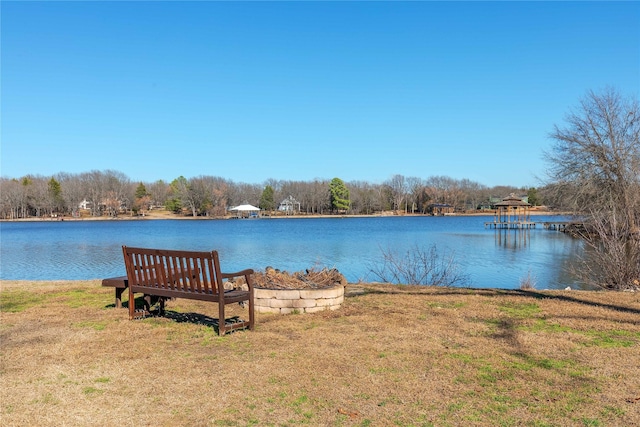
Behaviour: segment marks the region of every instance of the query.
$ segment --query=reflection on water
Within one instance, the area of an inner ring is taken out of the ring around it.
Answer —
[[[592,289],[579,281],[570,271],[575,271],[584,247],[582,241],[560,232],[553,230],[527,229],[494,229],[494,242],[496,250],[503,253],[497,253],[496,258],[509,265],[504,267],[503,272],[511,283],[518,283],[528,277],[534,277],[539,289],[547,288],[558,289],[569,287],[573,289]]]
[[[531,230],[527,228],[528,229],[494,229],[494,234],[496,245],[505,249],[519,250],[524,248],[527,246],[527,242],[530,237]]]
[[[550,288],[580,287],[578,281],[567,272],[565,267],[573,264],[583,249],[580,241],[558,232],[540,229],[506,230],[484,229],[485,217],[400,217],[238,220],[175,220],[28,222],[0,222],[0,278],[20,280],[70,280],[102,278],[124,274],[121,245],[192,250],[219,250],[223,269],[229,271],[251,268],[261,270],[268,266],[290,271],[297,271],[316,266],[338,268],[351,282],[375,280],[370,267],[382,261],[382,250],[401,254],[417,247],[428,248],[435,244],[438,250],[453,253],[462,271],[469,276],[473,287],[517,288],[520,280],[530,274],[536,277],[539,289]]]

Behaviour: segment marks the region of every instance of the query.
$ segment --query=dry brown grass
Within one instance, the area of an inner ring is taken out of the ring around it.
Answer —
[[[506,291],[371,285],[348,286],[349,296],[340,310],[313,314],[285,315],[257,314],[257,329],[218,337],[206,317],[183,313],[216,313],[210,304],[184,300],[169,301],[167,308],[173,320],[160,318],[130,321],[125,309],[114,309],[112,290],[101,288],[98,282],[6,282],[2,283],[0,413],[2,426],[158,425],[163,426],[285,426],[301,424],[329,426],[456,426],[460,425],[585,426],[640,426],[640,293]],[[246,309],[235,307],[236,314],[246,317]]]

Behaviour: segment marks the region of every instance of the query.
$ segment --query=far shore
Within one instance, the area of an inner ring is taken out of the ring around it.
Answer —
[[[433,215],[417,213],[395,213],[392,211],[386,211],[379,213],[367,215],[363,214],[298,214],[288,215],[276,214],[272,215],[266,214],[262,215],[258,218],[240,218],[232,215],[222,216],[199,216],[195,217],[175,214],[165,210],[153,210],[141,215],[135,215],[126,214],[115,217],[109,216],[97,216],[83,215],[79,217],[67,216],[45,217],[34,217],[14,219],[0,219],[0,222],[46,222],[69,221],[103,221],[126,220],[213,220],[258,219],[296,219],[305,218],[309,219],[326,218],[369,218],[392,217],[427,217]],[[565,212],[551,211],[544,209],[538,209],[529,211],[529,216],[568,216],[573,215],[569,212]],[[466,212],[442,215],[444,216],[494,216],[495,212],[491,211],[483,211],[481,212]]]

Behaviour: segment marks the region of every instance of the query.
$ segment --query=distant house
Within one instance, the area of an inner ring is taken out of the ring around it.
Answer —
[[[106,212],[113,216],[117,216],[118,212],[127,211],[127,205],[126,201],[118,198],[110,197],[106,197],[100,201],[96,206],[93,201],[89,201],[85,198],[83,201],[78,204],[78,210],[94,210],[101,213]]]
[[[88,210],[86,209],[91,209],[92,206],[92,202],[88,201],[85,198],[78,206],[79,209]]]
[[[497,203],[501,202],[503,198],[504,197],[500,197],[490,196],[489,199],[489,203],[491,208],[493,209]]]
[[[435,216],[441,216],[450,214],[454,213],[454,207],[451,205],[443,203],[434,203],[427,206],[427,212]]]
[[[289,196],[289,197],[285,199],[279,204],[278,211],[284,212],[287,214],[292,214],[300,211],[300,208],[301,204],[291,196]]]

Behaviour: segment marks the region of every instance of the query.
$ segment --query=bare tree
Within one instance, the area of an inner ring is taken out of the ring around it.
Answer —
[[[437,286],[467,286],[470,282],[469,277],[461,271],[453,252],[439,252],[434,244],[427,249],[416,245],[404,254],[399,254],[389,249],[382,249],[382,262],[372,265],[370,271],[382,281],[388,283]]]
[[[403,208],[403,203],[406,199],[407,189],[407,181],[403,175],[395,174],[387,183],[391,191],[393,203],[393,207],[394,213]]]
[[[596,281],[599,286],[610,289],[640,288],[640,173],[640,107],[636,98],[626,98],[613,89],[607,89],[601,93],[588,92],[577,108],[566,115],[566,127],[555,126],[550,136],[555,142],[551,150],[544,154],[550,166],[548,173],[555,192],[566,201],[575,213],[584,217],[586,226],[581,233],[591,250],[587,252],[581,275],[586,281]]]
[[[230,201],[230,196],[229,196],[231,184],[225,178],[208,176],[203,178],[203,180],[206,184],[206,200],[208,208],[207,213],[208,215],[219,216],[223,216],[227,213],[227,209]],[[244,196],[244,200],[253,201],[257,197],[255,194],[257,186],[249,188],[244,184],[240,187],[245,189],[240,191]]]
[[[311,205],[307,212],[318,214],[323,214],[325,210],[330,209],[330,203],[328,187],[328,182],[324,180],[314,179],[311,186]]]
[[[180,176],[171,182],[170,186],[172,191],[172,195],[180,202],[180,206],[189,209],[193,217],[196,217],[200,208],[201,197],[199,197],[195,194],[189,181],[184,176]]]
[[[614,290],[635,289],[640,289],[640,235],[629,236],[628,216],[618,210],[614,210],[610,212],[593,212],[586,232],[583,233],[587,246],[586,256],[578,263],[580,269],[573,271],[588,284]]]
[[[158,180],[148,185],[146,185],[147,191],[151,200],[150,203],[152,207],[159,207],[165,206],[166,201],[169,199],[170,191],[169,184],[162,180]]]
[[[488,198],[489,196],[487,189],[487,187],[477,182],[466,179],[464,179],[459,183],[465,195],[465,208],[474,210],[477,209],[481,202]]]
[[[417,202],[418,208],[420,213],[424,214],[426,213],[431,202],[431,196],[429,192],[429,187],[427,187],[423,184],[418,193]]]
[[[639,196],[637,192],[639,180],[640,160],[640,111],[637,99],[627,100],[611,88],[600,94],[590,92],[582,99],[578,108],[566,115],[567,127],[561,128],[556,125],[550,136],[555,142],[551,152],[544,153],[550,165],[549,175],[566,197],[570,198],[576,210],[584,213],[593,210],[594,205],[603,208],[618,206],[626,210],[637,205]]]
[[[418,203],[422,190],[424,186],[422,179],[417,177],[407,177],[406,180],[408,192],[407,191],[407,196],[409,204],[408,210],[412,213],[415,213],[415,211],[420,209]]]
[[[84,191],[84,198],[89,204],[92,216],[100,216],[103,209],[103,202],[106,196],[106,193],[104,175],[101,171],[96,170],[80,174],[81,185]]]
[[[49,193],[48,180],[41,176],[30,176],[31,181],[29,195],[29,205],[34,211],[36,217],[41,217],[52,213],[52,202]]]
[[[301,212],[305,212],[309,213],[311,211],[313,202],[313,183],[309,182],[304,182],[298,181],[294,193],[289,194],[300,204],[296,206],[294,201],[293,209]],[[279,206],[280,200],[275,201],[276,206]]]
[[[460,201],[463,197],[463,193],[457,180],[447,176],[430,176],[425,182],[427,193],[432,201],[432,203],[445,203],[455,207],[459,207]]]
[[[23,205],[24,189],[21,183],[16,179],[3,179],[0,182],[0,197],[3,219],[17,219],[22,217],[23,213],[21,210]]]
[[[357,214],[372,214],[376,209],[377,204],[376,201],[376,193],[373,185],[364,181],[352,181],[348,183],[351,193],[351,209]]]
[[[104,188],[105,192],[103,201],[102,201],[109,215],[116,217],[121,210],[127,210],[132,207],[135,191],[131,184],[130,179],[122,172],[111,170],[107,170],[103,172]]]
[[[215,178],[218,184],[217,187],[220,188],[223,182],[227,189],[230,205],[239,205],[244,203],[248,203],[253,205],[258,206],[262,193],[263,189],[262,185],[245,183],[232,183],[222,178]]]
[[[79,206],[86,196],[86,190],[83,184],[81,177],[77,175],[65,173],[60,173],[55,176],[56,180],[60,182],[62,197],[69,213],[75,216],[79,214]]]

